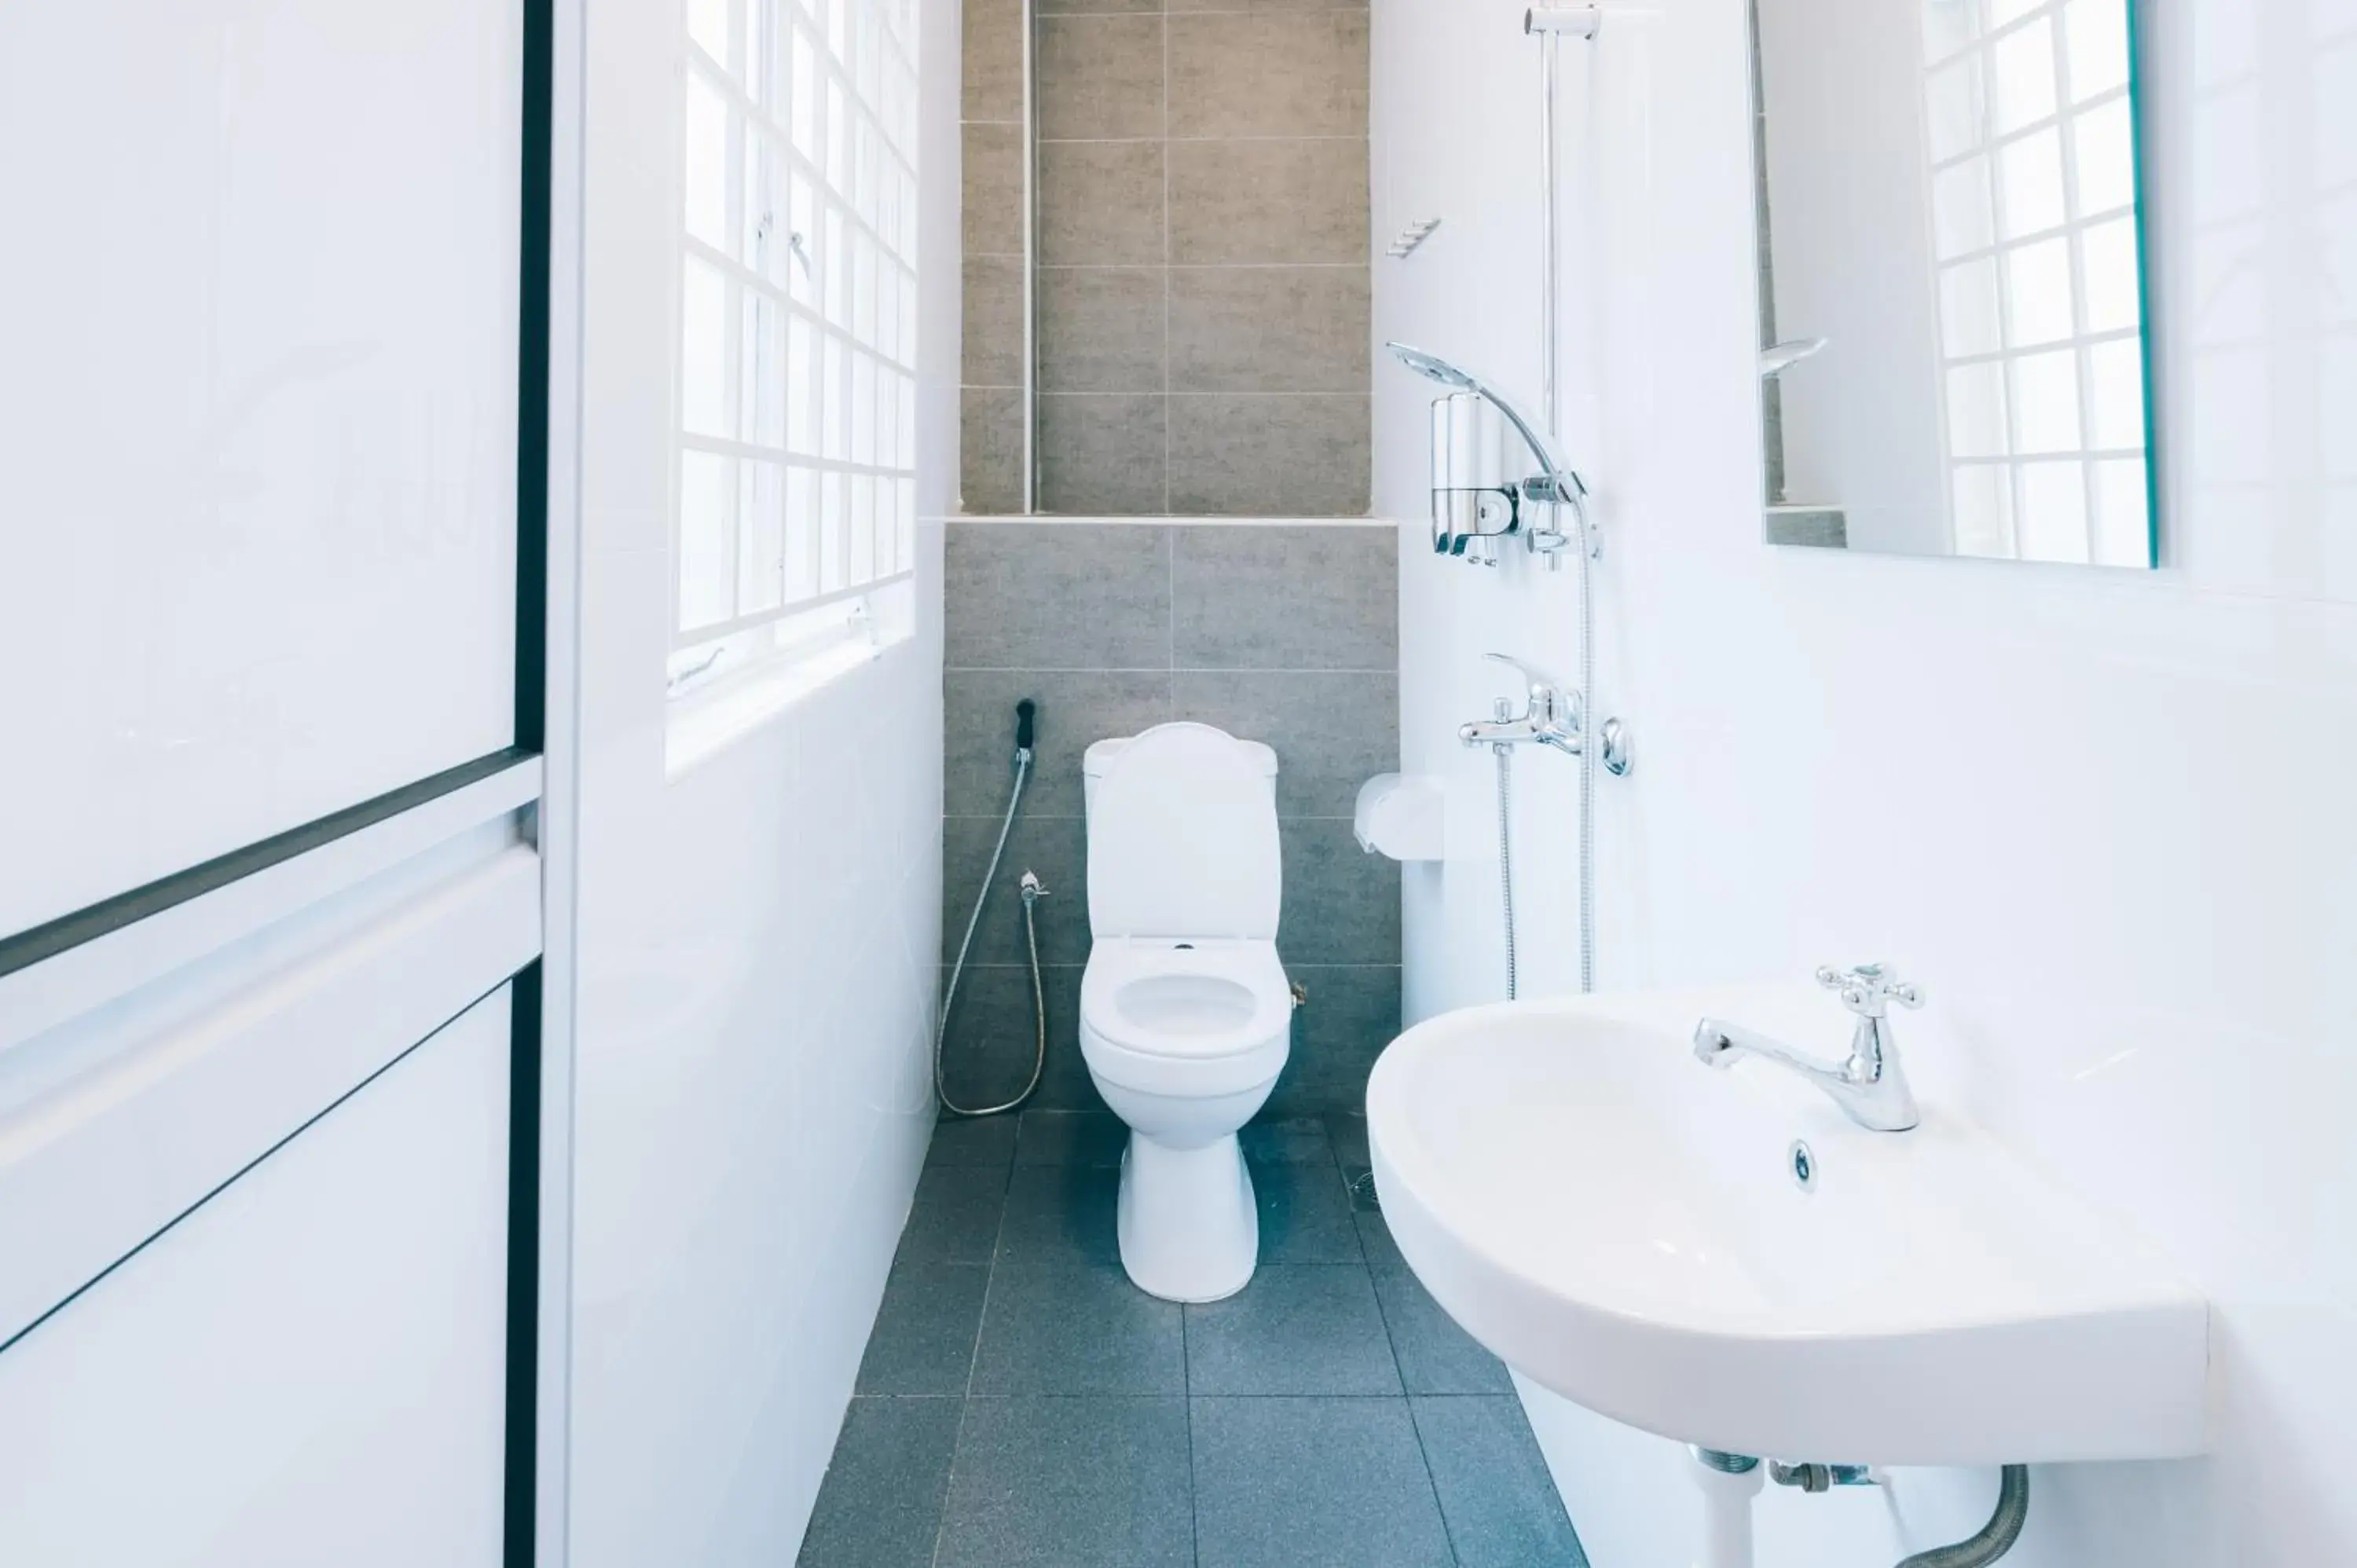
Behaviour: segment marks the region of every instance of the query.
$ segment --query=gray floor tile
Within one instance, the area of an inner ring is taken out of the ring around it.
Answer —
[[[1187,1402],[1177,1398],[1109,1399],[984,1399],[972,1401],[958,1447],[935,1563],[941,1568],[1188,1568],[1194,1563]]]
[[[1391,1399],[1197,1399],[1190,1401],[1199,1568],[1450,1568],[1449,1545],[1405,1400]]]
[[[1363,1265],[1263,1265],[1244,1291],[1225,1301],[1186,1307],[1188,1390],[1204,1395],[1397,1395],[1403,1389],[1368,1272]]]
[[[1011,1165],[1016,1141],[1017,1122],[1011,1115],[978,1119],[949,1118],[937,1122],[927,1156],[927,1166],[992,1167],[1003,1171]]]
[[[1002,1263],[1118,1262],[1116,1208],[1119,1174],[1117,1169],[1093,1165],[1017,1166],[1012,1174],[997,1242],[997,1258]]]
[[[985,1263],[899,1263],[893,1267],[857,1377],[856,1391],[859,1394],[963,1396],[966,1391],[991,1270]]]
[[[1505,1367],[1452,1320],[1412,1273],[1403,1268],[1376,1271],[1375,1286],[1403,1383],[1410,1394],[1481,1394],[1512,1393],[1512,1385]]]
[[[994,1166],[937,1165],[926,1169],[920,1176],[897,1262],[988,1263],[993,1257],[1006,1197],[1006,1176]]]
[[[1173,1394],[1186,1391],[1185,1344],[1180,1307],[1138,1292],[1117,1266],[1023,1265],[1003,1263],[995,1269],[971,1385],[975,1395]]]
[[[1335,1155],[1324,1123],[1314,1117],[1276,1118],[1250,1123],[1240,1133],[1240,1142],[1244,1158],[1255,1165],[1263,1164],[1332,1164]]]
[[[1510,1396],[1422,1398],[1411,1400],[1412,1412],[1459,1568],[1587,1568],[1587,1562],[1517,1398]]]
[[[797,1560],[803,1568],[925,1568],[931,1563],[964,1402],[957,1399],[853,1399]]]
[[[1362,1201],[1358,1205],[1354,1217],[1368,1265],[1379,1279],[1386,1271],[1405,1271],[1408,1266],[1401,1254],[1378,1206],[1370,1206]]]
[[[1260,1260],[1263,1264],[1361,1264],[1364,1257],[1352,1219],[1349,1196],[1337,1167],[1328,1159],[1320,1163],[1254,1162],[1250,1168],[1259,1216]]]
[[[1021,1119],[1021,1132],[1014,1155],[1017,1166],[1082,1165],[1118,1169],[1128,1140],[1129,1128],[1110,1112],[1026,1111]]]

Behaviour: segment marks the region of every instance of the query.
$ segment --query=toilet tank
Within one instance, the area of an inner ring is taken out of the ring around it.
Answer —
[[[1089,903],[1092,935],[1275,939],[1281,905],[1281,879],[1275,791],[1277,760],[1273,749],[1199,723],[1175,723],[1092,744],[1083,757]]]

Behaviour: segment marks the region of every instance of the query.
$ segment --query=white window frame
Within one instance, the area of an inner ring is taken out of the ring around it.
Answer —
[[[687,0],[681,102],[683,187],[673,410],[670,685],[675,695],[758,661],[834,658],[845,639],[876,640],[875,596],[909,578],[913,571],[917,166],[917,40],[914,0]],[[717,385],[691,389],[692,289],[722,301]],[[718,102],[725,169],[700,168],[696,117]],[[708,178],[724,177],[716,235],[698,213],[714,213]],[[697,492],[720,496],[718,514],[689,506]]]

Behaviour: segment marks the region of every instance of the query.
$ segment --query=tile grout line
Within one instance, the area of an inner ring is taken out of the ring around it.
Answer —
[[[1162,50],[1162,124],[1159,145],[1162,179],[1163,264],[1161,280],[1163,295],[1162,346],[1163,372],[1161,413],[1164,425],[1162,493],[1165,512],[1171,510],[1173,488],[1171,468],[1173,453],[1171,384],[1172,257],[1174,252],[1170,193],[1170,89],[1171,27],[1166,2],[1160,22]],[[1175,568],[1170,611],[1175,622]]]

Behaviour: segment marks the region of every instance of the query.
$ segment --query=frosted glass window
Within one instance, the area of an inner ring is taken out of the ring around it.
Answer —
[[[2127,86],[2129,80],[2129,52],[2126,9],[2115,0],[2073,0],[2063,14],[2070,83],[2074,102],[2082,102]]]
[[[2024,463],[2020,471],[2021,504],[2016,525],[2019,552],[2025,558],[2042,561],[2084,563],[2090,559],[2085,479],[2083,466],[2073,460]]]
[[[2051,26],[2042,17],[1998,38],[1990,50],[1991,95],[1995,131],[2001,136],[2052,116],[2056,111],[2056,74]]]
[[[2045,0],[1988,0],[1989,26],[1993,30],[2004,27],[2040,8]],[[1969,13],[1973,7],[1970,0],[1963,0],[1954,8]]]
[[[2002,557],[2013,554],[2010,471],[2000,465],[1979,464],[1959,467],[1953,470],[1954,543],[1957,553],[1964,555]]]
[[[1981,143],[1986,113],[1981,91],[1981,59],[1977,54],[1954,61],[1932,73],[1925,81],[1926,143],[1933,163],[1944,163],[1973,150]]]
[[[2092,446],[2103,450],[2137,450],[2143,446],[2146,426],[2140,346],[2131,338],[2098,344],[2089,350],[2089,403],[2093,418]]]
[[[739,534],[738,596],[736,612],[741,617],[774,607],[782,602],[784,469],[775,463],[752,461],[743,464],[746,474]]]
[[[715,269],[691,257],[683,267],[681,370],[682,423],[686,430],[703,435],[726,438],[735,435],[731,409],[727,322],[730,285]]]
[[[729,111],[720,93],[697,71],[688,73],[685,137],[685,210],[688,233],[716,249],[728,248]]]
[[[804,612],[907,573],[901,494],[913,498],[913,397],[895,362],[910,355],[914,332],[913,145],[897,131],[913,127],[914,14],[903,0],[688,0],[690,51],[682,96],[685,242],[681,263],[680,479],[673,548],[679,607],[673,641],[674,688],[767,628],[812,625]],[[759,644],[776,650],[804,647],[798,630]]]
[[[1948,374],[1948,415],[1951,452],[1956,457],[2001,456],[2008,451],[2005,367],[2001,362],[1993,361],[1955,367]]]
[[[2129,101],[2122,97],[2079,115],[2072,124],[2080,210],[2093,214],[2126,208],[2134,202],[2136,192],[2133,128]]]
[[[2082,443],[2077,356],[2069,349],[2025,356],[2013,363],[2013,393],[2016,413],[2014,450],[2024,453],[2049,453],[2076,450]]]
[[[2134,217],[2123,217],[2089,227],[2082,237],[2083,263],[2086,290],[2087,329],[2092,332],[2124,331],[2137,328],[2142,317],[2137,238]]]
[[[1933,181],[1933,212],[1936,246],[1941,258],[1952,258],[1986,248],[1994,240],[1989,163],[1986,158],[1977,156],[1938,172]]]
[[[693,450],[682,454],[678,556],[680,618],[683,629],[723,624],[732,618],[734,598],[733,549],[737,483],[736,462],[731,458]]]
[[[2061,341],[2073,334],[2073,293],[2071,277],[2069,241],[2058,237],[2010,251],[2006,257],[2007,282],[2012,314],[2012,342],[2026,345]]]
[[[2060,129],[2050,126],[2004,145],[1999,154],[2004,228],[2007,238],[2018,238],[2056,229],[2063,224],[2066,209]]]

